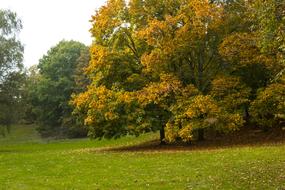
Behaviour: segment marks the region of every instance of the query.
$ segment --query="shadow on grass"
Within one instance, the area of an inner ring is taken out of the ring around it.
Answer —
[[[101,149],[101,151],[120,152],[137,152],[135,151],[141,152],[148,151],[146,152],[157,151],[183,151],[212,150],[230,148],[247,147],[251,147],[271,145],[281,145],[285,143],[285,131],[281,129],[273,129],[269,131],[263,131],[258,129],[254,129],[244,128],[243,130],[236,132],[232,134],[207,134],[205,140],[203,141],[189,143],[187,144],[182,142],[171,144],[161,145],[159,139],[146,142],[139,144],[134,145],[117,147],[111,148]]]

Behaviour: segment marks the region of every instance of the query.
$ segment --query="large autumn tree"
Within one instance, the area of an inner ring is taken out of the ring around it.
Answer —
[[[92,82],[86,91],[74,96],[72,103],[76,106],[74,113],[78,116],[85,118],[85,123],[89,128],[90,137],[99,138],[105,137],[109,138],[129,134],[139,134],[144,132],[161,130],[161,140],[175,140],[179,138],[188,141],[194,139],[204,139],[203,130],[209,128],[215,128],[222,131],[232,131],[238,129],[243,123],[241,115],[236,109],[227,108],[216,102],[221,97],[208,95],[211,90],[212,81],[220,74],[224,74],[228,67],[232,67],[219,55],[219,47],[226,34],[224,21],[227,16],[222,3],[203,0],[178,0],[172,1],[162,0],[152,1],[132,0],[127,3],[123,0],[109,0],[92,18],[93,25],[91,32],[94,38],[94,42],[91,48],[91,61],[86,71]],[[247,101],[248,89],[240,96],[226,93],[225,98],[241,98],[241,102]],[[246,89],[239,80],[234,78],[233,85],[238,91],[240,83],[242,89]],[[164,137],[166,125],[166,133],[170,137]]]

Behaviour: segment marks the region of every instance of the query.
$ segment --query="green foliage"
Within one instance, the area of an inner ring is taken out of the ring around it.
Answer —
[[[18,72],[14,72],[9,74],[9,75],[6,79],[0,86],[1,91],[0,92],[0,96],[1,114],[3,114],[3,116],[0,122],[3,125],[9,125],[13,123],[16,123],[22,118],[23,114],[23,87],[26,75],[23,73]]]
[[[3,126],[7,127],[8,132],[10,124],[15,123],[19,120],[19,116],[21,112],[21,89],[22,83],[24,79],[24,75],[22,72],[23,49],[22,45],[18,39],[17,36],[22,27],[21,22],[17,17],[16,13],[9,10],[4,10],[0,9],[0,128],[1,134],[5,134],[6,129],[3,128]]]
[[[275,53],[282,53],[284,56],[284,51],[282,50],[282,46],[284,46],[284,33],[285,15],[284,11],[285,5],[284,1],[280,0],[268,0],[262,1],[258,0],[252,3],[252,8],[256,9],[256,11],[252,15],[254,19],[258,20],[258,21],[255,27],[259,30],[258,31],[260,39],[260,46],[264,52]],[[280,52],[277,51],[280,50]]]
[[[72,94],[76,89],[75,77],[77,65],[81,54],[86,48],[83,44],[73,41],[61,41],[56,46],[51,48],[46,55],[45,54],[38,65],[39,73],[36,77],[38,81],[34,81],[34,79],[30,79],[33,84],[30,84],[30,90],[31,102],[34,107],[33,113],[34,112],[40,125],[39,130],[43,136],[58,135],[79,136],[84,136],[85,132],[84,128],[73,127],[77,125],[76,118],[71,117],[72,107],[68,104]]]
[[[9,10],[4,10],[0,9],[0,82],[2,83],[5,79],[5,78],[9,76],[9,73],[19,69],[20,68],[22,68],[23,52],[23,47],[21,43],[18,39],[17,36],[22,27],[21,21],[20,21],[15,13]]]
[[[87,90],[87,87],[89,83],[90,85],[90,81],[88,78],[86,74],[86,69],[90,61],[90,49],[87,47],[81,50],[80,56],[77,60],[77,64],[74,73],[74,79],[76,84],[75,89],[76,87],[75,92],[78,93]]]
[[[41,77],[40,76],[39,71],[37,67],[37,65],[32,65],[26,72],[26,79],[25,79],[23,87],[22,86],[23,92],[22,96],[23,106],[23,118],[24,122],[32,124],[30,123],[32,123],[36,122],[37,118],[36,108],[35,110],[34,107],[34,106],[36,98],[36,87]]]
[[[278,73],[273,77],[273,80],[277,80],[281,77],[285,70],[284,68],[285,62],[285,37],[284,39],[285,31],[285,15],[284,11],[285,5],[284,1],[280,0],[269,0],[261,1],[259,0],[252,3],[252,8],[257,9],[251,17],[259,22],[254,26],[257,30],[259,41],[258,45],[260,46],[262,52],[266,54],[271,54],[276,56],[276,60],[279,64],[283,64],[282,68],[278,68]]]

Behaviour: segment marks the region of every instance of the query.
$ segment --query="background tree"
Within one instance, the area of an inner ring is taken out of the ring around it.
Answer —
[[[273,73],[273,76],[271,76],[270,84],[264,88],[259,89],[256,100],[254,100],[251,106],[250,110],[253,116],[253,120],[260,126],[264,129],[268,130],[268,127],[277,127],[284,126],[285,121],[284,112],[285,109],[284,104],[284,93],[285,85],[284,81],[285,73],[285,11],[284,13],[285,6],[285,2],[281,0],[271,0],[261,1],[257,0],[259,1],[254,2],[252,6],[257,10],[253,16],[258,22],[256,26],[255,26],[258,32],[259,41],[259,45],[261,50],[264,54],[269,54],[274,56],[276,62],[274,66],[275,66],[277,71]]]
[[[86,69],[90,61],[90,51],[89,47],[86,47],[81,50],[80,56],[77,60],[77,62],[74,74],[75,84],[76,82],[76,87],[75,92],[77,93],[82,92],[87,90],[87,86],[90,84],[90,80],[87,75],[86,73]]]
[[[69,103],[72,93],[77,90],[75,79],[75,75],[77,71],[78,59],[80,58],[81,54],[87,47],[79,42],[71,41],[61,41],[56,46],[51,48],[46,55],[45,54],[38,64],[39,73],[36,77],[39,79],[30,90],[31,98],[32,96],[31,102],[34,107],[34,113],[36,113],[37,120],[39,124],[39,132],[44,136],[49,136],[66,135],[72,137],[86,135],[84,128],[79,128],[75,127],[77,124],[76,119],[71,116],[72,109]]]
[[[16,13],[14,13],[9,10],[4,10],[0,9],[0,126],[5,126],[9,126],[11,123],[16,122],[16,111],[18,107],[18,104],[21,100],[20,88],[23,77],[22,71],[23,67],[22,63],[23,57],[23,47],[21,43],[18,39],[18,34],[22,27],[21,21],[17,17]],[[4,129],[1,127],[2,132]]]
[[[285,31],[285,11],[284,13],[285,6],[285,2],[281,0],[271,0],[261,1],[259,0],[252,3],[252,7],[256,10],[252,17],[258,21],[255,27],[258,32],[259,40],[259,45],[263,53],[274,55],[279,63],[283,64],[283,68],[278,68],[280,69],[278,73],[272,80],[276,80],[284,74],[285,70],[284,66],[285,62]]]
[[[244,30],[234,32],[228,35],[220,46],[220,53],[223,57],[225,61],[232,65],[231,70],[231,75],[239,76],[246,85],[251,88],[251,93],[250,100],[254,102],[251,105],[252,121],[256,122],[260,126],[264,125],[273,126],[272,122],[277,120],[275,116],[277,111],[274,109],[271,110],[268,105],[272,105],[272,101],[278,101],[283,99],[279,96],[274,100],[274,96],[270,95],[273,89],[272,86],[276,86],[277,90],[276,94],[282,90],[283,83],[277,82],[279,77],[282,77],[284,69],[284,52],[282,48],[284,44],[284,2],[277,0],[271,0],[261,1],[243,1],[239,3],[244,7],[244,17],[242,17],[243,23],[247,21],[248,24],[243,26]],[[265,125],[265,117],[269,121]],[[278,84],[270,84],[273,82]]]
[[[36,98],[37,94],[36,93],[36,89],[37,85],[40,80],[41,76],[39,73],[39,69],[38,69],[37,65],[34,65],[29,68],[28,68],[26,72],[26,76],[24,81],[23,90],[22,100],[24,105],[23,106],[23,119],[25,123],[30,124],[35,123],[37,120],[37,113],[34,105],[36,104]]]

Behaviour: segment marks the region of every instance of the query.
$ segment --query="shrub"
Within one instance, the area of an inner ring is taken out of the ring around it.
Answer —
[[[257,97],[252,103],[250,109],[250,113],[252,116],[252,120],[262,127],[274,127],[281,126],[285,119],[285,78],[284,76],[282,80],[277,83],[272,84],[267,87],[264,89],[260,89],[257,95]]]

